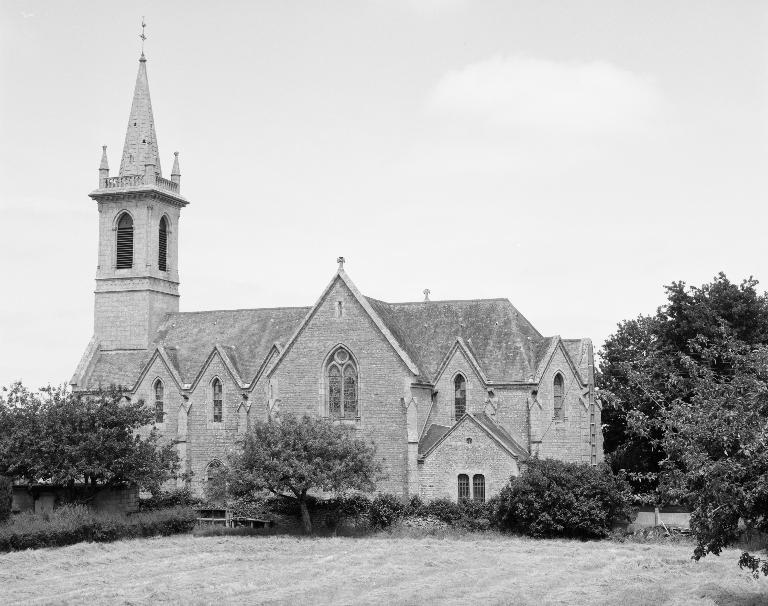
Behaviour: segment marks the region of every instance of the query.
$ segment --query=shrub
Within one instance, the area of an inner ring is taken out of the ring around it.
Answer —
[[[12,509],[13,488],[12,483],[6,476],[0,476],[0,524],[5,522],[10,517]]]
[[[48,513],[39,514],[27,513],[18,514],[9,524],[0,527],[0,551],[6,551],[68,545],[84,541],[107,542],[128,538],[160,535],[164,536],[191,531],[195,524],[196,515],[191,509],[183,507],[140,513],[128,517],[121,514],[96,513],[81,505],[67,505]]]
[[[494,502],[494,520],[501,528],[537,537],[601,538],[608,536],[614,521],[631,517],[631,496],[628,483],[622,476],[614,475],[606,464],[596,467],[552,460],[541,460],[534,458],[529,461],[525,470],[519,477],[513,477]]]
[[[461,513],[459,504],[448,499],[440,498],[431,501],[423,506],[415,515],[424,517],[431,516],[440,520],[450,525],[454,525],[461,519]]]
[[[398,521],[404,515],[405,507],[399,498],[394,495],[384,493],[376,496],[371,502],[369,516],[370,522],[372,527],[377,529],[386,528]]]
[[[193,495],[189,487],[185,487],[159,491],[147,498],[140,499],[139,504],[140,511],[150,511],[160,509],[166,509],[176,507],[198,507],[201,503],[201,499]]]

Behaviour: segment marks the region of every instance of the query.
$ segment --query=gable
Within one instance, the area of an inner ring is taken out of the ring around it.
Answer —
[[[420,458],[426,458],[436,451],[440,449],[442,445],[448,442],[453,434],[463,431],[465,426],[470,424],[475,426],[485,434],[499,447],[518,460],[526,460],[529,456],[528,451],[522,446],[509,434],[489,417],[483,413],[468,413],[459,421],[446,431],[444,426],[432,426],[424,435],[419,445],[419,454]]]

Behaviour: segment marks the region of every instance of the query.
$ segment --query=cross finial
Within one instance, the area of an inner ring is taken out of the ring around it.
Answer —
[[[141,58],[144,58],[144,44],[147,37],[145,34],[145,29],[146,25],[144,16],[142,16],[142,20],[141,25],[142,31],[139,37],[140,38],[142,42],[140,43],[142,44],[141,49]]]
[[[343,256],[341,256],[337,258],[337,262],[339,265],[339,270],[343,270],[344,266],[345,260]]]
[[[430,301],[429,296],[431,292],[430,289],[426,288],[423,292],[425,296],[424,301],[426,302]]]

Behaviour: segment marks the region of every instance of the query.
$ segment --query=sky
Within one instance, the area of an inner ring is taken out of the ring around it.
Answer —
[[[551,1],[415,0],[151,2],[1,0],[0,21],[0,386],[22,379],[29,387],[68,382],[92,334],[98,210],[87,194],[96,187],[102,144],[117,174],[140,53],[140,22],[145,15],[147,67],[162,165],[169,171],[175,150],[180,152],[182,194],[189,200],[179,226],[181,311],[313,305],[336,270],[336,257],[345,256],[347,273],[365,295],[392,302],[421,300],[427,287],[433,300],[507,297],[545,336],[590,337],[598,349],[620,321],[653,312],[664,300],[664,285],[677,280],[700,286],[722,270],[735,282],[751,275],[768,282],[768,172],[768,4],[760,1]]]

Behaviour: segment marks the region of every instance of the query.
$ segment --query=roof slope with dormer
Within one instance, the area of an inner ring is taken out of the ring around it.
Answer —
[[[83,362],[72,382],[79,388],[89,389],[101,385],[118,384],[132,390],[159,352],[165,363],[171,367],[185,389],[191,388],[216,351],[243,388],[253,387],[255,380],[267,367],[275,368],[329,291],[330,286],[340,279],[349,286],[377,327],[403,359],[416,382],[434,383],[452,352],[457,348],[464,349],[487,385],[516,383],[531,384],[538,381],[542,371],[560,344],[572,359],[575,368],[585,368],[585,340],[563,340],[558,337],[543,337],[507,299],[490,299],[388,303],[361,295],[341,268],[315,306],[172,313],[166,316],[148,350],[110,352],[94,347],[89,362]],[[273,355],[276,362],[265,363]]]

